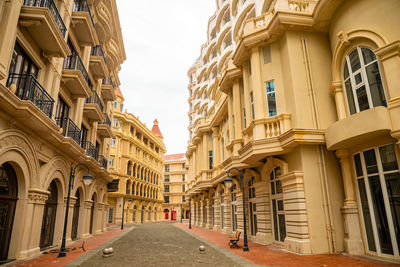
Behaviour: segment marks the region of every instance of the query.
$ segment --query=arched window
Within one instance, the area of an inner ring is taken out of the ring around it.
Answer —
[[[383,87],[380,73],[376,56],[370,49],[362,47],[358,47],[346,56],[343,74],[350,114],[352,114],[378,106],[387,106],[386,99]]]

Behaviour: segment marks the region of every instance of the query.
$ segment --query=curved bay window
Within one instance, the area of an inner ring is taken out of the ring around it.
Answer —
[[[282,172],[280,167],[276,167],[271,171],[270,176],[271,195],[272,211],[273,218],[274,234],[274,238],[276,241],[283,242],[286,235],[285,216],[283,198],[283,194],[281,182],[278,178],[281,176]]]
[[[346,56],[343,77],[344,75],[344,82],[349,108],[350,114],[356,113],[378,106],[387,106],[386,99],[383,87],[377,59],[374,53],[370,49],[362,47],[358,47]]]
[[[363,217],[365,234],[367,243],[366,247],[368,251],[379,254],[386,254],[399,256],[400,238],[400,188],[399,153],[393,144],[383,146],[374,148],[355,154],[354,159],[359,195],[361,212]]]

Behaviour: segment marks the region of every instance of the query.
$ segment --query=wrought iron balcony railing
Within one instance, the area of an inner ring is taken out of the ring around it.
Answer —
[[[88,85],[90,84],[89,79],[88,73],[79,55],[77,54],[72,54],[64,59],[63,68],[64,69],[69,69],[82,71],[81,72],[84,78]]]
[[[99,56],[103,57],[105,63],[107,63],[106,59],[105,58],[103,50],[101,45],[96,45],[91,48],[91,56]]]
[[[56,117],[55,120],[56,120],[56,124],[63,130],[62,134],[66,137],[69,137],[73,139],[76,143],[80,145],[80,135],[81,131],[80,129],[72,120],[68,118]]]
[[[52,98],[36,79],[33,75],[29,74],[10,73],[7,82],[7,87],[11,88],[11,85],[15,85],[16,89],[15,93],[17,97],[18,97],[22,100],[28,100],[32,102],[44,113],[50,118],[52,117],[52,113],[53,109],[54,101]]]
[[[113,80],[112,82],[112,77],[108,77],[108,78],[102,80],[102,84],[107,85],[112,85],[110,86],[114,87]]]
[[[111,121],[107,113],[103,113],[105,117],[105,118],[106,119],[98,124],[109,125],[107,126],[111,127]]]
[[[90,141],[86,141],[81,144],[84,149],[86,150],[86,155],[91,157],[97,161],[98,159],[98,151],[95,145],[93,145]]]
[[[99,155],[98,160],[100,164],[101,167],[105,169],[107,169],[108,163],[107,159],[102,155]]]
[[[73,11],[84,12],[88,12],[90,16],[92,23],[93,27],[95,27],[95,26],[91,12],[87,0],[74,0],[73,9]]]
[[[100,108],[101,111],[103,111],[103,105],[96,91],[92,91],[92,96],[91,96],[87,98],[86,99],[86,103],[97,104]]]
[[[54,19],[63,37],[65,37],[66,29],[66,27],[60,14],[53,0],[25,0],[24,3],[25,6],[29,6],[40,7],[48,8]]]

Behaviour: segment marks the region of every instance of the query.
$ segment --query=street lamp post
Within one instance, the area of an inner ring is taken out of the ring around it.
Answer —
[[[70,198],[71,188],[73,188],[73,186],[75,175],[76,168],[79,166],[84,166],[86,167],[88,172],[83,177],[83,181],[86,186],[90,185],[93,177],[90,175],[90,171],[88,166],[87,165],[83,163],[79,163],[74,167],[71,166],[70,173],[68,189],[67,201],[66,208],[64,226],[63,233],[62,242],[60,250],[58,257],[65,257],[66,255],[66,235],[68,219],[69,210]]]
[[[191,216],[192,218],[191,213],[191,199],[189,196],[189,229],[193,228],[191,226]]]
[[[230,188],[232,185],[232,180],[229,176],[229,172],[233,170],[237,170],[240,174],[240,180],[242,193],[243,205],[243,212],[244,232],[244,240],[243,251],[247,252],[249,251],[247,239],[247,235],[246,218],[246,212],[245,197],[244,178],[245,169],[240,170],[237,168],[232,168],[227,171],[227,177],[224,181],[227,187]]]

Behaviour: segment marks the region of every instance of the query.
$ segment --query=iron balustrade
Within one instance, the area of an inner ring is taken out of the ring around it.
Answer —
[[[91,96],[87,98],[86,99],[86,103],[95,104],[97,104],[102,112],[103,110],[103,105],[96,91],[92,91],[92,96]]]
[[[82,143],[82,147],[86,150],[86,155],[91,157],[97,161],[98,159],[98,150],[95,145],[93,145],[90,141],[86,141]]]
[[[25,0],[24,3],[25,6],[29,6],[40,7],[48,8],[54,19],[54,20],[58,27],[63,37],[65,37],[66,31],[66,27],[60,14],[53,0]]]
[[[102,84],[107,85],[112,85],[110,86],[114,87],[113,80],[112,82],[112,77],[107,78],[102,80]]]
[[[107,126],[111,127],[111,121],[107,113],[103,113],[104,117],[105,115],[105,120],[99,123],[100,124],[105,125],[109,125]]]
[[[80,145],[80,139],[81,131],[80,129],[71,119],[67,118],[60,117],[56,117],[55,120],[56,120],[56,124],[63,130],[62,134],[66,137],[69,137],[73,139],[76,143]]]
[[[95,27],[95,26],[91,12],[87,0],[74,0],[73,9],[73,11],[84,12],[88,12],[90,16],[90,17],[93,27]]]
[[[96,45],[91,48],[91,56],[99,56],[103,57],[104,62],[107,63],[107,62],[105,58],[103,50],[101,45]]]
[[[54,104],[54,100],[41,85],[32,74],[28,74],[10,73],[7,82],[7,87],[10,87],[13,83],[16,87],[16,93],[15,91],[16,96],[22,100],[28,100],[32,102],[44,113],[50,118],[52,117],[52,113]]]
[[[63,69],[69,69],[82,71],[81,72],[84,78],[88,85],[89,87],[90,83],[88,73],[79,55],[80,54],[72,54],[64,59],[63,65]]]
[[[108,162],[106,158],[102,155],[99,155],[98,160],[99,162],[101,167],[105,169],[107,169]]]

